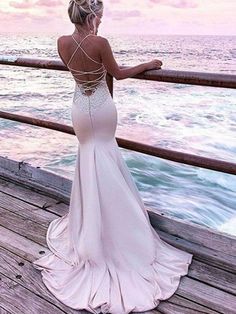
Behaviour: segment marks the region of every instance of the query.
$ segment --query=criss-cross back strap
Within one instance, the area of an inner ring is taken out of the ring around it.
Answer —
[[[89,36],[93,34],[89,34],[84,37],[80,42],[76,42],[78,41],[74,38],[73,33],[72,36],[73,40],[77,43],[77,46],[75,50],[71,56],[67,64],[67,67],[72,60],[74,56],[80,47],[80,46],[85,39]]]
[[[75,42],[76,42],[77,46],[68,63],[67,62],[67,67],[72,60],[74,56],[80,47],[81,49],[87,56],[87,57],[96,63],[100,64],[102,63],[98,62],[90,57],[81,46],[82,42],[89,36],[91,35],[93,36],[95,35],[91,34],[86,35],[79,43],[74,37],[72,33],[72,37]]]

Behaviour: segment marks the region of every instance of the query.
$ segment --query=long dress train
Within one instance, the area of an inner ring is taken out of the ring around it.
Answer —
[[[149,221],[149,217],[135,183],[118,147],[115,137],[117,122],[117,112],[115,104],[109,91],[104,77],[99,83],[94,93],[89,96],[76,84],[71,114],[73,127],[79,142],[71,193],[69,210],[67,214],[52,221],[48,228],[46,237],[47,245],[51,252],[33,262],[33,266],[41,271],[44,284],[54,296],[66,305],[74,309],[80,310],[84,309],[93,313],[102,313],[125,314],[132,312],[140,312],[155,309],[161,300],[168,299],[177,289],[180,281],[180,277],[188,273],[188,268],[192,260],[192,254],[181,250],[161,240]]]

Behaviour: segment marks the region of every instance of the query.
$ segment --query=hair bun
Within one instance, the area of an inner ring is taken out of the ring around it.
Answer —
[[[84,0],[73,0],[71,1],[80,6],[84,6],[82,5],[87,4],[88,1]]]
[[[68,9],[69,16],[71,20],[72,23],[82,25],[85,21],[88,15],[95,15],[103,9],[103,0],[70,0],[70,3]]]

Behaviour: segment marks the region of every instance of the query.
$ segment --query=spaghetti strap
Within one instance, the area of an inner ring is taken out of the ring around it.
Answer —
[[[68,63],[67,64],[67,68],[69,64],[72,60],[75,54],[78,50],[80,47],[81,49],[84,53],[85,53],[88,58],[96,63],[101,64],[103,63],[98,62],[89,56],[81,46],[82,43],[87,37],[92,35],[93,36],[95,35],[91,34],[86,35],[79,43],[74,37],[72,33],[72,37],[75,42],[76,42],[77,46]]]
[[[90,57],[80,45],[81,50],[85,53],[88,58],[98,64],[103,64],[99,62]]]
[[[77,41],[73,35],[72,33],[72,36],[73,40],[78,44],[76,45],[81,45],[82,42],[89,36],[95,36],[92,34],[88,34],[79,42]]]
[[[81,46],[82,42],[89,36],[96,36],[92,34],[89,34],[83,38],[79,43],[72,34],[72,39],[76,42],[77,46],[69,60],[67,64],[68,69],[70,70],[77,84],[78,87],[79,85],[84,92],[91,90],[95,90],[97,88],[101,81],[104,81],[107,72],[103,63],[97,61],[90,57],[86,52]],[[81,49],[88,58],[94,62],[101,65],[98,69],[95,70],[85,71],[75,69],[69,66],[69,64],[72,60],[79,48],[81,48]],[[90,80],[84,80],[80,79],[81,74],[82,75],[86,75],[87,74],[99,75],[96,79]]]
[[[77,44],[78,45],[70,58],[67,64],[67,68],[69,64],[72,60],[75,54],[78,50],[83,41],[89,36],[93,34],[89,34],[84,37],[80,42],[80,44],[74,37],[72,33],[72,37],[73,39]]]

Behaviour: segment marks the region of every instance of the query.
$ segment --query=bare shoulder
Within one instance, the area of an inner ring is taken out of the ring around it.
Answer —
[[[67,54],[69,39],[68,41],[69,37],[69,36],[64,35],[57,38],[57,50],[59,55],[61,59],[65,65],[67,64],[66,59],[67,61]]]
[[[60,36],[57,40],[58,45],[66,44],[68,41],[70,36],[68,35],[62,35],[64,36]]]
[[[108,42],[107,38],[100,36],[97,35],[96,38],[97,36],[97,40],[98,44],[100,44],[102,46],[106,45]]]
[[[71,45],[71,36],[69,35],[63,35],[57,38],[57,47],[60,52],[63,52],[68,50],[68,49]]]

